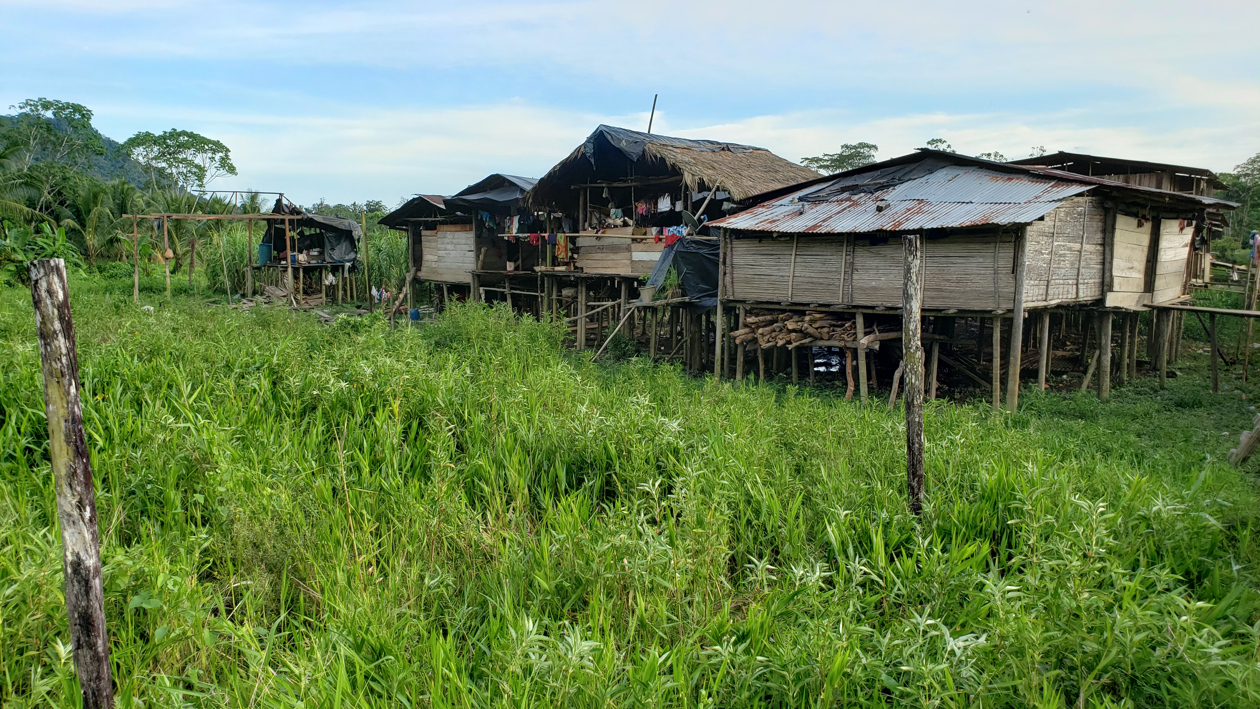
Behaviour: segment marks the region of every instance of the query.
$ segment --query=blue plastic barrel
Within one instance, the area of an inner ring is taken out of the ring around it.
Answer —
[[[417,323],[420,319],[420,311],[414,308],[409,311],[410,320]]]
[[[258,248],[258,265],[264,265],[268,263],[272,260],[273,248],[272,244],[268,243],[259,243]]]

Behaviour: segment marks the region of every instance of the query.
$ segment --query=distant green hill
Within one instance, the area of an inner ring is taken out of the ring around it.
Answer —
[[[92,129],[101,139],[106,149],[106,155],[91,158],[88,174],[106,182],[121,178],[125,179],[138,187],[146,187],[147,177],[140,163],[132,159],[123,151],[120,143]],[[0,133],[16,122],[16,116],[8,115],[0,115]]]

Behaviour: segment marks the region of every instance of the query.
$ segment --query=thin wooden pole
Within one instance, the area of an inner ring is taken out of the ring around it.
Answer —
[[[138,219],[133,215],[133,252],[134,262],[133,285],[133,300],[137,305],[139,302],[139,288],[140,266],[138,244]]]
[[[165,271],[166,288],[168,301],[171,299],[171,275],[169,262],[171,253],[169,246],[169,238],[168,219],[163,217],[162,221],[163,227],[163,260]]]
[[[1110,394],[1112,369],[1111,365],[1112,355],[1112,337],[1113,313],[1109,311],[1101,313],[1100,335],[1099,390],[1098,388],[1099,399],[1104,402],[1109,400]]]
[[[992,408],[996,413],[1001,407],[1001,318],[994,316],[992,320],[992,349],[991,366]]]
[[[1038,389],[1045,392],[1047,386],[1046,382],[1050,363],[1050,310],[1042,313],[1039,326],[1039,350],[1038,373]]]
[[[658,336],[660,325],[660,306],[654,306],[647,315],[650,317],[649,334],[649,339],[650,359],[654,361],[657,357],[658,343]]]
[[[1013,311],[1009,347],[1009,358],[1006,395],[1007,407],[1010,412],[1016,412],[1018,408],[1020,381],[1022,366],[1025,270],[1024,237],[1022,233],[1013,249],[1016,266],[1013,303]]]
[[[29,268],[44,382],[45,408],[49,433],[49,456],[54,479],[63,545],[63,566],[68,623],[83,706],[92,709],[114,705],[104,604],[97,515],[89,456],[83,427],[76,347],[63,259],[32,261]]]
[[[735,377],[736,381],[742,381],[744,377],[744,373],[746,350],[746,345],[740,342],[736,347],[736,372]],[[743,330],[745,326],[746,310],[746,306],[739,306],[738,313],[738,330]]]
[[[937,391],[940,348],[941,344],[939,340],[934,340],[931,347],[930,372],[929,379],[930,383],[928,396],[929,400],[935,400],[937,396]]]
[[[286,264],[288,276],[288,285],[287,289],[289,293],[292,307],[296,307],[297,303],[294,296],[293,261],[294,261],[293,246],[291,235],[290,221],[287,217],[284,221],[285,227],[286,252]]]
[[[1120,358],[1119,379],[1120,385],[1123,386],[1128,383],[1128,373],[1129,369],[1128,360],[1131,333],[1130,328],[1130,315],[1127,313],[1121,315],[1121,347]]]
[[[1129,380],[1136,380],[1137,376],[1137,367],[1139,340],[1140,313],[1135,313],[1131,315],[1131,323],[1132,331],[1130,345],[1131,350],[1128,357],[1129,375]]]
[[[1212,390],[1214,394],[1219,392],[1218,341],[1216,319],[1216,313],[1209,313],[1210,346],[1211,344],[1210,357],[1211,364],[1210,369]],[[1166,374],[1167,347],[1165,342],[1160,357],[1160,387],[1163,388]],[[1165,321],[1169,317],[1165,315]]]
[[[907,444],[907,476],[909,507],[915,515],[921,514],[924,482],[924,355],[922,346],[921,319],[922,290],[921,275],[921,244],[919,235],[904,235],[903,240],[904,262],[904,281],[902,311],[903,360],[905,387],[905,408]]]
[[[220,251],[222,268],[225,285],[225,291],[227,295],[228,303],[232,303],[231,285],[228,276],[228,272],[225,253],[226,247],[226,232],[221,229],[219,234],[220,240]],[[210,279],[207,276],[207,281]]]
[[[855,316],[856,338],[858,342],[857,350],[858,370],[859,398],[861,402],[866,404],[868,395],[868,383],[867,370],[866,349],[862,341],[865,336],[864,321],[864,316],[862,312],[858,311]]]
[[[725,261],[728,251],[725,243],[726,239],[722,237],[719,241],[719,263],[716,314],[715,355],[714,359],[715,377],[720,379],[724,352],[724,337],[725,313],[723,300],[725,296],[724,282],[725,278]]]
[[[361,213],[362,246],[364,265],[364,278],[368,285],[367,292],[369,293],[368,302],[370,314],[375,311],[375,299],[370,296],[371,287],[368,236],[366,228],[365,213]],[[411,243],[411,227],[409,226],[407,231],[408,235],[408,253],[410,256],[411,251],[410,247]],[[409,270],[415,265],[409,262],[408,268]]]
[[[576,337],[577,337],[576,349],[580,350],[585,349],[586,345],[587,313],[587,285],[585,279],[578,279],[578,316]]]
[[[253,280],[252,276],[253,268],[254,253],[252,242],[252,229],[253,219],[247,221],[247,250],[245,262],[245,269],[246,291],[248,297],[253,297]]]
[[[847,401],[851,401],[853,396],[855,384],[853,376],[853,349],[848,347],[844,348],[846,360],[845,367],[847,388],[845,397]],[[811,376],[814,368],[811,365]]]
[[[791,359],[791,368],[792,382],[794,386],[799,385],[799,371],[798,367],[799,359],[799,351],[795,349],[788,350],[788,355]]]

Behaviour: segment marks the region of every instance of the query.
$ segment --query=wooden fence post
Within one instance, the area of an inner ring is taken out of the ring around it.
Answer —
[[[860,402],[866,403],[868,394],[867,365],[866,352],[865,345],[861,343],[865,336],[864,315],[860,310],[855,315],[855,320],[857,347],[859,387]]]
[[[907,448],[907,475],[909,504],[911,511],[917,515],[921,513],[924,481],[924,357],[921,334],[921,306],[922,302],[921,263],[921,244],[919,235],[904,235],[903,239],[904,261],[904,285],[902,311],[903,359],[905,387],[905,405]]]
[[[62,259],[37,260],[30,264],[31,288],[42,364],[51,467],[55,482],[58,514],[62,534],[65,594],[74,659],[84,706],[91,709],[113,706],[113,694],[105,618],[97,517],[92,479],[82,420],[75,341],[67,290],[65,265]]]

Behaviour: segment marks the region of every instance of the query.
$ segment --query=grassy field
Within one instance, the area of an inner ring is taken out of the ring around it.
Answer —
[[[373,317],[321,325],[312,315],[265,308],[241,313],[180,296],[169,306],[148,288],[152,314],[130,304],[130,282],[98,279],[76,281],[72,294],[84,388],[85,421],[97,484],[107,612],[120,706],[763,706],[1260,706],[1260,613],[1255,466],[1236,472],[1221,461],[1251,420],[1256,389],[1227,374],[1222,395],[1209,395],[1197,353],[1161,393],[1148,378],[1116,391],[1108,406],[1087,395],[1024,393],[1019,415],[993,415],[984,405],[931,404],[927,413],[927,506],[920,521],[906,510],[902,415],[845,402],[833,392],[717,383],[637,359],[607,366],[561,348],[559,329],[479,306],[457,307],[430,326],[392,331]],[[75,685],[62,595],[60,539],[48,466],[40,371],[28,292],[0,289],[0,705],[75,706]]]

